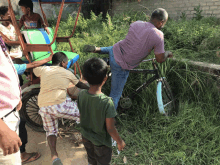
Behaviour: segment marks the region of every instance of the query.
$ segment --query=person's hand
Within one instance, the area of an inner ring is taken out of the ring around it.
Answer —
[[[16,108],[17,112],[18,111],[21,109],[22,105],[22,101],[20,100]]]
[[[173,57],[173,53],[170,51],[166,51],[165,54],[165,58],[172,58]]]
[[[52,60],[52,56],[51,55],[47,58],[48,60],[48,62]]]
[[[12,129],[7,129],[7,131],[0,135],[0,147],[3,151],[4,156],[12,154],[18,152],[22,143],[19,137],[16,132],[11,130]]]
[[[45,29],[49,36],[50,32],[49,29],[47,28],[49,27],[45,27]]]
[[[118,146],[118,150],[121,151],[125,148],[126,145],[124,141],[122,139],[122,142],[117,144]]]

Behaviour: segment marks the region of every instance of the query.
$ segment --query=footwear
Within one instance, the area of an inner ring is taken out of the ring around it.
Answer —
[[[85,52],[95,52],[96,48],[96,46],[92,45],[84,45],[83,50]]]
[[[32,153],[31,153],[30,157],[25,160],[22,160],[22,164],[25,164],[36,160],[40,158],[41,157],[40,153],[36,152]]]
[[[57,158],[53,160],[52,165],[63,165],[60,159],[61,158]]]

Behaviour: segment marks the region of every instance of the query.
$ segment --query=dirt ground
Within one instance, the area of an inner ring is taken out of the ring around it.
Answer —
[[[88,165],[87,159],[86,156],[86,152],[82,144],[81,144],[77,147],[74,143],[74,142],[73,138],[71,134],[67,134],[66,137],[62,137],[62,140],[59,136],[57,142],[57,150],[60,158],[63,164],[64,165]],[[31,129],[27,126],[26,126],[28,134],[28,142],[26,146],[26,151],[29,152],[38,152],[42,155],[41,156],[38,160],[27,164],[30,165],[51,165],[50,153],[49,146],[46,146],[46,137],[45,133],[40,132],[36,132]]]

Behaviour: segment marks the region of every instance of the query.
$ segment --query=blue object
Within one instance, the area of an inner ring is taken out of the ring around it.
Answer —
[[[47,32],[42,28],[37,29],[41,32],[46,42],[46,44],[50,44],[50,40],[49,37],[47,33]]]
[[[67,69],[71,67],[79,58],[79,55],[69,61],[67,65]]]
[[[165,114],[165,113],[162,97],[162,83],[160,80],[157,85],[157,98],[158,106],[160,113]]]
[[[18,75],[21,75],[25,72],[26,68],[27,65],[25,64],[14,64],[16,70]]]
[[[50,44],[50,40],[48,35],[46,31],[42,28],[37,29],[41,32],[45,40],[46,44]],[[49,50],[48,53],[50,53]]]
[[[41,2],[62,2],[62,0],[41,0]],[[81,0],[65,0],[65,2],[81,2]],[[32,2],[38,2],[38,0],[32,0]]]

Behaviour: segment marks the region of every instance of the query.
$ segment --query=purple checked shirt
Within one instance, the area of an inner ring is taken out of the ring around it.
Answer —
[[[163,32],[159,30],[152,24],[149,22],[137,21],[131,24],[127,35],[125,39],[120,41],[113,46],[113,51],[115,60],[118,65],[122,67],[122,69],[129,70],[130,70],[136,67],[150,54],[153,49],[155,54],[160,54],[165,52],[164,47],[164,36]]]

